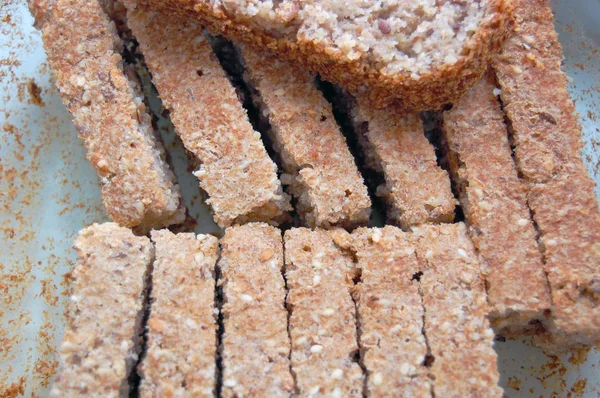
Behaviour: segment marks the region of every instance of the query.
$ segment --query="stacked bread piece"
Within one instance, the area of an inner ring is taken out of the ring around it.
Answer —
[[[561,67],[562,55],[546,0],[439,2],[431,6],[348,3],[322,1],[234,2],[127,0],[117,8],[112,0],[31,0],[60,92],[86,145],[89,159],[102,182],[105,207],[115,222],[83,229],[75,245],[80,257],[74,269],[70,322],[60,352],[62,366],[52,391],[53,396],[126,396],[133,387],[143,396],[423,396],[502,396],[493,343],[495,333],[509,338],[530,335],[547,350],[591,346],[600,341],[600,212],[581,154],[580,130]],[[121,57],[122,40],[107,13],[136,39],[153,82],[184,145],[197,166],[193,171],[224,234],[220,242],[213,236],[171,232],[162,228],[182,223],[185,216],[176,182],[166,163],[134,74]],[[213,28],[246,42],[235,44],[234,64],[244,72],[233,79],[214,52],[215,42],[190,15],[191,11]],[[423,114],[405,105],[449,103],[433,131],[425,132]],[[326,94],[310,72],[278,57],[282,52],[343,85]],[[378,229],[370,219],[373,194],[384,199],[387,226]],[[489,59],[505,34],[509,36],[503,51]],[[142,381],[131,387],[127,376],[137,371]],[[504,29],[510,4],[515,5],[509,29]],[[399,53],[385,54],[393,37]],[[401,92],[401,101],[379,108]],[[436,48],[456,39],[456,47]]]
[[[216,237],[186,233],[174,234],[168,230],[152,231],[152,241],[112,222],[83,229],[76,241],[79,258],[74,270],[69,325],[60,351],[61,365],[51,396],[127,396],[129,392],[128,376],[137,362],[142,342],[142,317],[148,296],[146,350],[138,364],[141,397],[170,396],[239,396],[272,397],[291,396],[391,396],[398,392],[408,396],[501,396],[493,342],[494,334],[486,317],[488,310],[477,257],[464,225],[424,226],[409,234],[395,227],[357,229],[353,234],[341,229],[326,230],[297,228],[284,232],[261,222],[226,228],[219,261]]]

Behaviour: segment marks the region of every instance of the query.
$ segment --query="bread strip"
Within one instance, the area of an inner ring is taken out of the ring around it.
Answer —
[[[155,135],[137,82],[131,73],[126,73],[120,53],[122,44],[114,26],[96,0],[31,0],[30,7],[41,30],[45,48],[63,101],[72,114],[76,128],[87,149],[87,157],[101,180],[103,201],[109,215],[114,221],[124,226],[146,230],[183,222],[185,214],[174,176],[162,158],[164,150]]]
[[[505,334],[521,333],[531,328],[530,321],[543,319],[543,311],[551,307],[551,298],[541,254],[536,241],[536,234],[527,205],[526,188],[519,179],[508,140],[504,116],[499,103],[493,92],[495,85],[492,77],[488,76],[471,89],[452,109],[444,114],[444,134],[449,148],[449,162],[453,177],[460,192],[460,201],[469,227],[468,231],[477,250],[484,260],[482,271],[487,283],[487,292],[494,328]]]
[[[214,309],[215,284],[214,269],[217,260],[218,246],[217,239],[209,235],[196,235],[192,233],[181,233],[176,235],[167,230],[153,231],[151,235],[156,247],[156,260],[154,264],[151,295],[152,299],[150,314],[147,324],[148,332],[148,346],[146,354],[139,368],[141,377],[140,392],[141,397],[199,396],[212,397],[215,391],[216,369],[216,345],[217,339]]]
[[[352,237],[361,274],[361,280],[356,290],[361,361],[367,372],[367,397],[390,397],[400,394],[407,397],[431,397],[431,385],[428,374],[428,370],[424,365],[427,353],[426,341],[422,331],[424,313],[422,299],[419,293],[419,283],[416,276],[419,269],[414,246],[400,229],[390,226],[380,229],[371,229],[361,228],[353,232]]]
[[[277,168],[268,155],[258,133],[254,131],[232,85],[225,74],[205,37],[201,26],[179,20],[171,16],[137,7],[137,0],[127,0],[128,24],[137,39],[158,91],[165,106],[171,112],[170,117],[187,150],[193,154],[202,165],[194,174],[200,179],[200,186],[209,196],[207,203],[211,205],[217,224],[222,228],[238,223],[261,221],[277,223],[285,220],[286,211],[291,210],[288,197],[283,194],[281,185],[277,177]]]
[[[534,186],[529,195],[529,202],[540,232],[553,299],[552,316],[547,326],[554,335],[555,345],[559,347],[567,345],[593,345],[600,341],[600,272],[598,268],[600,263],[600,217],[598,213],[598,203],[594,191],[594,183],[583,170],[582,172],[547,183]]]
[[[283,269],[283,248],[281,231],[265,224],[253,223],[227,229],[221,241],[222,252],[219,264],[221,275],[219,282],[223,291],[223,304],[222,309],[224,328],[222,348],[223,384],[221,395],[225,397],[275,397],[290,396],[294,389],[294,382],[290,369],[290,355],[291,347],[287,327],[287,312],[285,305],[286,288],[282,273]]]
[[[559,175],[563,175],[573,169],[578,169],[581,162],[580,153],[581,145],[580,128],[567,87],[566,77],[561,68],[563,57],[562,48],[558,40],[558,36],[554,28],[552,12],[548,0],[517,0],[514,15],[514,21],[503,52],[495,57],[493,65],[501,90],[501,96],[506,114],[511,122],[515,151],[515,158],[520,171],[527,182],[538,183],[546,182]]]
[[[301,397],[331,396],[344,397],[362,397],[363,383],[363,374],[358,362],[358,349],[356,331],[355,305],[349,291],[353,287],[352,278],[354,266],[350,253],[338,245],[350,244],[350,235],[346,232],[341,230],[325,231],[300,228],[286,231],[284,239],[285,243],[285,273],[289,291],[286,302],[290,312],[289,325],[292,347],[292,371],[296,378],[296,394]]]
[[[453,222],[456,200],[452,193],[449,175],[437,165],[434,148],[424,135],[422,122],[416,113],[408,113],[396,105],[383,109],[377,109],[371,106],[362,99],[351,101],[351,116],[362,147],[366,154],[367,166],[383,174],[386,185],[378,187],[377,196],[383,196],[388,205],[388,218],[390,222],[397,224],[406,229],[414,225],[428,223]]]
[[[91,396],[114,397],[129,397],[128,377],[137,360],[140,349],[143,312],[146,295],[146,282],[154,255],[154,249],[148,238],[134,236],[130,230],[113,223],[93,225],[80,231],[74,245],[79,258],[71,274],[71,296],[68,309],[68,323],[64,337],[59,349],[60,369],[50,392],[50,397],[87,397]]]
[[[600,213],[594,191],[594,183],[587,174],[580,154],[581,132],[567,88],[566,78],[560,67],[563,55],[554,27],[551,8],[546,0],[520,0],[517,6],[513,28],[503,54],[496,58],[494,66],[501,87],[507,115],[511,122],[516,145],[515,154],[519,169],[529,186],[528,202],[541,235],[540,241],[543,245],[545,264],[552,293],[552,316],[545,325],[554,334],[555,344],[559,348],[569,345],[592,345],[600,340]]]
[[[350,228],[368,223],[371,203],[365,186],[332,113],[331,106],[315,86],[314,77],[306,71],[284,62],[278,61],[275,57],[244,46],[241,52],[246,70],[245,79],[253,89],[253,98],[259,107],[261,113],[270,123],[270,134],[276,150],[280,156],[285,172],[290,175],[291,181],[289,190],[297,199],[297,210],[306,226],[328,228],[334,226]]]
[[[421,272],[420,285],[425,311],[425,335],[431,352],[433,362],[430,367],[430,374],[433,381],[433,394],[438,397],[502,397],[503,390],[497,386],[499,377],[493,345],[494,334],[487,319],[488,311],[484,284],[480,274],[480,265],[464,223],[416,227],[414,235]]]

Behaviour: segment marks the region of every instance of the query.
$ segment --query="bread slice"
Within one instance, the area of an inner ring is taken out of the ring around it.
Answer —
[[[252,223],[241,226],[229,227],[221,240],[222,253],[219,261],[220,275],[219,283],[223,293],[223,332],[221,353],[223,386],[221,392],[221,397],[276,397],[289,396],[294,390],[294,380],[290,371],[290,357],[291,346],[287,326],[287,311],[285,307],[286,290],[283,275],[283,244],[280,230],[266,224],[258,223]]]
[[[447,172],[438,166],[434,147],[425,136],[422,122],[417,113],[404,110],[396,104],[380,109],[375,108],[362,98],[354,99],[341,93],[347,105],[349,114],[366,160],[367,167],[383,175],[385,182],[377,188],[377,195],[382,197],[386,203],[388,221],[407,229],[414,225],[429,223],[452,222],[457,201],[452,193],[450,179]]]
[[[205,24],[213,30],[230,38],[248,43],[259,49],[272,51],[283,58],[294,61],[320,74],[327,80],[340,84],[354,93],[366,94],[378,106],[383,106],[398,98],[406,108],[433,109],[454,101],[482,75],[492,54],[500,50],[510,12],[510,1],[504,0],[416,2],[312,1],[285,0],[276,2],[253,0],[238,1],[224,0],[142,0],[155,7],[165,7]]]
[[[352,233],[352,242],[356,257],[357,265],[361,271],[361,281],[357,285],[355,292],[357,307],[361,361],[366,371],[366,396],[377,397],[390,396],[390,392],[397,391],[408,397],[431,397],[431,383],[426,365],[428,349],[423,331],[424,310],[418,282],[419,265],[415,253],[414,245],[410,240],[408,234],[395,227],[388,226],[381,229],[359,228]]]
[[[421,274],[419,278],[425,313],[424,328],[428,346],[431,354],[430,375],[433,385],[433,394],[437,397],[503,397],[503,389],[498,386],[499,376],[497,365],[497,356],[493,348],[494,334],[487,319],[489,308],[487,304],[484,282],[480,272],[480,262],[463,223],[453,224],[428,225],[412,229]]]
[[[147,286],[155,249],[147,237],[135,237],[130,230],[113,223],[93,225],[80,231],[74,245],[78,258],[71,275],[71,296],[67,314],[68,322],[63,340],[59,348],[60,368],[49,394],[50,397],[87,397],[91,396],[128,397],[130,388],[128,378],[137,361],[141,346],[142,323]]]
[[[515,18],[504,52],[496,57],[493,64],[501,90],[501,96],[512,130],[517,166],[529,188],[528,202],[539,230],[552,297],[552,313],[545,324],[552,335],[550,344],[561,350],[566,346],[593,345],[600,340],[600,214],[594,190],[595,184],[586,171],[581,154],[581,129],[568,91],[566,77],[561,68],[563,54],[553,22],[552,10],[547,0],[518,0],[515,12]]]
[[[166,108],[171,111],[170,117],[186,149],[194,155],[201,165],[194,173],[200,181],[200,186],[206,193],[217,224],[222,227],[254,221],[270,222],[277,224],[286,220],[287,211],[291,209],[288,196],[284,194],[277,173],[277,167],[269,157],[258,133],[254,131],[233,87],[204,36],[203,28],[191,22],[183,22],[161,12],[150,11],[137,6],[137,0],[126,0],[125,4],[128,9],[128,25],[137,39],[155,85]]]
[[[288,179],[289,187],[288,192],[296,197],[298,213],[306,226],[326,228],[337,226],[348,228],[367,224],[369,217],[371,204],[366,187],[332,113],[331,106],[315,86],[315,78],[304,70],[298,70],[288,63],[280,61],[268,53],[258,52],[244,45],[240,52],[245,68],[244,78],[252,89],[254,102],[258,105],[260,112],[270,126],[269,132]]]
[[[284,236],[285,246],[285,274],[289,291],[286,302],[290,311],[289,324],[292,347],[291,361],[293,373],[296,379],[296,395],[306,397],[326,396],[343,397],[362,397],[364,377],[362,370],[358,363],[358,349],[356,325],[356,308],[350,293],[353,288],[352,276],[355,271],[352,255],[341,246],[350,241],[350,235],[342,230],[311,230],[304,228],[287,230]]]
[[[174,234],[168,230],[152,231],[151,236],[156,248],[156,257],[152,274],[152,284],[150,314],[147,323],[147,352],[138,368],[141,377],[140,390],[140,397],[177,396],[193,396],[212,397],[215,391],[217,326],[215,319],[215,266],[218,254],[218,243],[215,237],[208,235],[196,235],[192,233]]]
[[[488,75],[462,97],[444,116],[444,134],[448,147],[450,167],[458,190],[461,204],[469,229],[469,233],[479,253],[485,259],[483,272],[486,279],[488,300],[491,307],[491,318],[495,329],[506,336],[527,332],[537,325],[535,321],[543,318],[543,312],[551,307],[551,299],[541,254],[536,239],[536,233],[527,204],[527,188],[519,179],[508,138],[507,127],[504,122],[504,114],[494,93],[496,87],[492,76]]]
[[[120,53],[122,44],[114,26],[97,1],[71,0],[31,0],[30,7],[36,19],[36,24],[41,30],[45,48],[63,101],[73,116],[75,125],[87,149],[87,157],[100,179],[102,186],[103,202],[110,217],[119,224],[144,231],[183,222],[185,217],[185,212],[174,176],[163,159],[163,149],[152,128],[150,115],[146,111],[141,92],[133,73],[124,69]]]

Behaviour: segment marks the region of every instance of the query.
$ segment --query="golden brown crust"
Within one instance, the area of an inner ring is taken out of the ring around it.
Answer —
[[[283,244],[280,230],[265,224],[250,223],[243,226],[229,227],[221,241],[222,252],[219,264],[221,275],[219,283],[222,287],[224,303],[222,309],[224,329],[222,347],[223,385],[221,393],[222,397],[278,397],[289,396],[294,390],[294,382],[290,369],[290,354],[291,346],[287,328],[287,312],[284,305],[286,292],[283,276]]]
[[[147,237],[135,237],[130,230],[113,223],[93,225],[80,231],[74,245],[78,258],[71,275],[72,289],[68,311],[68,324],[59,351],[61,367],[50,392],[50,397],[87,397],[91,396],[124,397],[129,396],[128,376],[135,365],[141,348],[142,321],[146,292],[146,283],[154,256],[154,248]]]
[[[419,290],[419,283],[415,277],[420,269],[415,254],[414,244],[410,242],[407,235],[398,228],[388,226],[381,229],[360,228],[352,233],[352,240],[358,265],[361,270],[361,281],[357,286],[354,294],[357,305],[361,361],[366,371],[367,383],[366,388],[367,396],[376,397],[392,396],[392,392],[401,392],[404,397],[431,397],[431,384],[425,363],[427,347],[423,330],[423,305]]]
[[[479,253],[485,261],[482,271],[486,279],[488,300],[494,327],[502,332],[505,327],[527,329],[531,320],[541,319],[543,311],[551,307],[551,298],[540,252],[536,240],[536,234],[527,205],[526,188],[519,180],[508,140],[504,116],[499,103],[494,94],[495,86],[492,76],[483,79],[455,104],[452,110],[444,113],[444,134],[448,144],[450,167],[460,192],[460,200],[469,228],[470,235]]]
[[[348,61],[331,54],[330,49],[306,40],[293,41],[283,38],[279,38],[257,29],[250,20],[229,15],[220,7],[213,6],[212,2],[195,0],[141,0],[153,7],[165,7],[188,18],[198,18],[210,29],[232,39],[241,41],[258,49],[271,51],[281,58],[293,61],[320,75],[327,80],[341,85],[356,94],[367,95],[373,104],[378,107],[384,107],[397,99],[405,108],[418,110],[429,109],[437,109],[457,99],[471,86],[477,82],[484,72],[492,55],[497,53],[501,50],[506,28],[512,8],[510,0],[495,0],[491,7],[495,10],[494,16],[479,26],[475,35],[464,49],[461,57],[455,64],[438,67],[423,75],[418,79],[411,78],[409,73],[402,73],[387,75],[367,63],[360,61]]]
[[[166,229],[150,233],[156,248],[156,255],[152,275],[151,308],[147,326],[147,351],[139,368],[141,378],[140,397],[156,397],[197,396],[212,397],[215,389],[217,329],[214,314],[215,277],[214,269],[218,253],[218,243],[215,237],[208,235],[196,235],[192,233],[174,234]]]
[[[179,187],[173,183],[174,177],[162,157],[163,150],[156,138],[137,83],[126,74],[120,54],[121,43],[114,25],[105,14],[97,1],[69,0],[43,1],[33,0],[30,5],[42,33],[45,49],[64,103],[73,115],[75,125],[87,149],[87,156],[102,183],[103,202],[111,218],[122,225],[146,230],[182,222],[185,216],[179,193]]]
[[[352,277],[354,266],[351,256],[335,243],[351,242],[349,234],[342,230],[327,231],[299,228],[285,231],[285,274],[289,290],[286,302],[290,312],[289,325],[292,347],[291,361],[293,373],[296,379],[296,393],[300,396],[319,396],[362,397],[363,383],[364,376],[360,367],[352,356],[358,349],[356,330],[355,306],[350,291],[353,286]]]
[[[438,397],[502,397],[502,389],[498,385],[499,376],[493,344],[494,334],[487,319],[489,309],[487,304],[484,283],[480,273],[480,262],[463,223],[456,224],[427,225],[413,229],[413,238],[415,242],[421,271],[420,286],[425,312],[425,334],[433,362],[430,368],[430,374],[433,381],[433,394]]]
[[[163,103],[171,112],[170,116],[185,146],[201,163],[200,169],[194,173],[199,178],[201,187],[209,196],[207,203],[211,205],[217,224],[222,227],[251,221],[282,222],[290,209],[289,198],[283,193],[275,165],[269,157],[260,138],[260,134],[254,131],[234,89],[205,38],[202,27],[189,22],[184,22],[163,13],[138,8],[136,0],[127,0],[128,24],[138,41]]]
[[[566,77],[561,68],[563,56],[553,22],[552,11],[547,0],[519,0],[517,5],[510,35],[503,53],[495,58],[493,65],[502,90],[501,94],[512,129],[515,146],[515,156],[519,170],[529,185],[528,202],[541,234],[540,241],[544,249],[545,265],[549,280],[553,303],[551,316],[546,320],[546,326],[553,335],[544,344],[555,344],[559,348],[567,346],[590,345],[600,341],[599,271],[600,257],[600,215],[593,182],[587,174],[581,156],[581,131],[567,87]]]
[[[332,113],[331,106],[315,86],[314,76],[287,63],[279,61],[273,55],[257,52],[248,47],[243,47],[241,52],[246,70],[245,79],[256,90],[254,101],[260,105],[260,110],[270,123],[270,133],[281,158],[285,171],[292,178],[289,190],[297,199],[297,210],[307,226],[327,228],[338,226],[349,228],[367,224],[369,216],[371,203],[365,186]]]
[[[405,111],[395,104],[383,109],[376,109],[361,97],[357,101],[350,100],[352,119],[367,158],[370,162],[369,167],[383,173],[385,184],[379,188],[377,194],[385,199],[388,204],[388,220],[406,229],[414,225],[429,223],[450,222],[454,220],[454,210],[457,202],[452,193],[448,173],[437,165],[434,148],[424,135],[423,125],[417,113]]]

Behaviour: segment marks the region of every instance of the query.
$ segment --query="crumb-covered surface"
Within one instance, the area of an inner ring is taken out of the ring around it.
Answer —
[[[139,8],[136,0],[129,0],[125,2],[128,9],[128,24],[138,41],[153,80],[165,107],[171,111],[170,117],[187,150],[199,160],[201,166],[194,173],[200,181],[200,186],[206,193],[217,223],[222,228],[233,224],[254,221],[277,222],[285,220],[286,213],[290,210],[289,198],[283,193],[275,165],[268,156],[258,132],[254,131],[232,85],[231,85],[205,37],[201,26],[174,18],[170,15]]]
[[[452,193],[448,173],[437,165],[434,148],[425,136],[422,123],[418,115],[413,112],[408,112],[397,106],[390,106],[384,109],[377,109],[371,106],[364,99],[350,100],[350,111],[354,126],[367,160],[367,167],[383,174],[386,183],[378,188],[377,194],[383,197],[388,206],[388,220],[406,229],[411,226],[427,223],[452,222],[454,218],[454,212],[456,201]]]
[[[403,396],[418,397],[431,397],[431,383],[426,365],[427,346],[423,332],[423,305],[419,290],[418,272],[419,268],[413,243],[409,240],[408,235],[397,228],[388,226],[381,229],[359,228],[352,233],[352,244],[356,253],[357,265],[361,270],[361,280],[354,293],[357,304],[359,343],[362,363],[366,370],[367,383],[366,388],[367,396],[376,397],[391,396],[393,391],[402,391]]]
[[[270,123],[270,133],[275,148],[281,159],[284,170],[288,176],[289,190],[297,199],[297,210],[306,225],[312,228],[317,227],[328,228],[334,226],[351,227],[367,224],[369,217],[371,204],[366,187],[332,113],[331,106],[316,87],[314,77],[305,70],[299,70],[289,63],[277,60],[274,56],[258,52],[245,45],[240,51],[246,71],[245,78],[254,90],[254,100],[258,105],[263,117]]]
[[[113,24],[96,1],[66,0],[47,1],[41,0],[31,0],[30,7],[42,36],[49,62],[54,72],[55,80],[67,109],[72,113],[75,125],[88,150],[88,158],[99,177],[102,185],[103,201],[109,215],[119,224],[144,230],[183,222],[184,214],[178,187],[174,181],[174,177],[163,159],[163,148],[156,138],[137,81],[124,66],[120,53],[122,44]]]
[[[291,359],[292,371],[295,376],[297,394],[304,397],[317,396],[362,397],[364,378],[363,372],[358,363],[358,348],[356,330],[356,310],[351,294],[353,283],[352,279],[356,270],[352,258],[347,251],[351,244],[351,236],[346,232],[340,229],[329,231],[298,228],[286,231],[284,236],[285,248],[285,275],[289,291],[286,302],[290,314],[289,325],[292,348]]]
[[[265,224],[252,223],[241,226],[231,227],[226,230],[221,242],[221,257],[219,261],[220,275],[219,283],[223,292],[223,303],[222,307],[224,332],[221,350],[223,373],[223,384],[221,392],[222,397],[278,397],[289,396],[294,390],[294,381],[290,368],[290,356],[291,346],[287,328],[287,311],[285,307],[286,290],[283,275],[283,244],[280,230]]]
[[[469,233],[477,250],[484,260],[482,271],[486,279],[488,300],[491,307],[494,328],[501,331],[506,327],[526,330],[531,320],[541,319],[543,311],[550,308],[551,302],[547,279],[543,267],[542,256],[536,241],[536,234],[527,205],[527,188],[519,179],[508,140],[507,129],[499,102],[494,94],[495,86],[493,79],[486,77],[474,87],[449,111],[444,114],[444,133],[449,149],[449,164],[460,193],[460,202],[467,221]]]
[[[111,397],[128,397],[129,390],[128,376],[138,359],[141,347],[142,318],[146,297],[146,283],[154,257],[154,248],[148,237],[135,237],[130,230],[113,223],[93,225],[81,231],[73,246],[78,254],[78,260],[71,274],[72,289],[68,311],[68,326],[59,349],[60,367],[55,381],[50,391],[50,397],[86,397],[92,395]]]
[[[215,237],[208,235],[197,235],[193,233],[184,233],[174,234],[166,229],[150,233],[156,248],[156,259],[153,264],[150,315],[147,322],[147,348],[143,359],[139,366],[141,381],[139,389],[141,397],[213,396],[215,389],[217,328],[214,311],[215,282],[215,266],[218,255],[218,243]]]
[[[489,308],[487,304],[484,283],[480,273],[480,261],[469,238],[464,223],[434,226],[430,225],[414,228],[412,237],[416,245],[416,252],[421,273],[420,280],[420,291],[422,295],[425,313],[424,328],[428,346],[432,356],[430,370],[433,382],[433,395],[440,397],[456,397],[473,396],[502,397],[502,388],[497,386],[499,375],[496,362],[497,358],[493,348],[494,334],[487,319]]]

